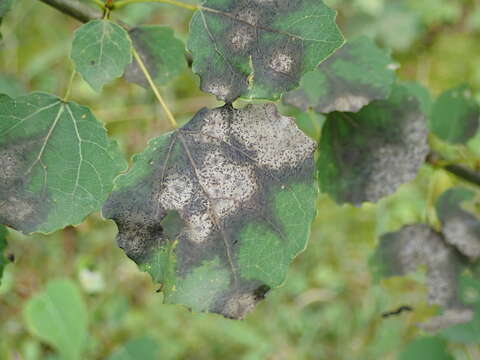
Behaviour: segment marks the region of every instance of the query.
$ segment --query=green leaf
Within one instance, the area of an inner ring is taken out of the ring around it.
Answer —
[[[432,132],[441,139],[453,144],[461,144],[465,143],[470,139],[474,137],[477,132],[479,127],[480,107],[472,96],[470,91],[467,86],[463,85],[447,91],[442,94],[433,105],[432,113],[430,119],[429,125]]]
[[[28,300],[24,308],[24,317],[29,331],[39,338],[55,348],[60,354],[64,360],[72,360],[83,359],[82,352],[85,347],[87,338],[88,313],[84,302],[78,289],[72,281],[66,279],[64,280],[54,280],[49,282],[45,290],[37,295]]]
[[[448,190],[440,196],[436,204],[436,209],[440,220],[442,224],[442,231],[445,237],[446,242],[454,246],[464,255],[468,257],[472,260],[476,260],[480,258],[480,222],[476,216],[465,210],[461,207],[462,203],[474,199],[475,193],[467,189],[460,187],[456,187]]]
[[[105,84],[123,75],[126,68],[132,61],[132,44],[127,32],[120,26],[108,20],[93,20],[76,29],[70,56],[75,64],[76,69],[95,91],[100,91]]]
[[[72,102],[65,102],[54,96],[42,93],[34,93],[14,99],[0,95],[0,199],[0,222],[25,233],[30,233],[35,231],[47,233],[57,230],[66,226],[80,223],[84,217],[102,206],[113,186],[113,179],[126,165],[116,143],[109,140],[104,128],[95,118],[89,109]]]
[[[337,203],[348,203],[359,204],[369,201],[374,202],[395,192],[399,186],[414,179],[420,167],[424,162],[429,151],[427,139],[426,116],[421,109],[421,100],[406,85],[395,85],[388,100],[375,101],[357,113],[342,113],[336,112],[329,115],[323,129],[319,148],[320,154],[317,166],[321,190],[333,197]]]
[[[185,46],[182,41],[174,37],[174,33],[171,28],[162,26],[140,26],[129,30],[129,35],[132,41],[134,47],[141,58],[153,79],[159,85],[166,83],[185,70],[187,67],[185,56]],[[146,88],[150,87],[145,77],[135,60],[127,68],[124,76],[127,81],[135,83]]]
[[[310,224],[315,215],[316,191],[313,156],[316,144],[299,130],[292,119],[280,115],[273,104],[235,109],[229,105],[212,110],[204,109],[182,128],[152,140],[145,152],[135,157],[132,169],[125,175],[118,177],[115,190],[103,208],[103,215],[115,221],[119,229],[118,244],[144,271],[148,271],[156,282],[162,283],[165,302],[182,304],[196,311],[215,312],[230,318],[241,318],[272,288],[278,287],[284,281],[289,264],[295,256],[305,248],[309,235]]]
[[[450,355],[447,350],[447,345],[445,341],[439,337],[423,337],[414,340],[406,346],[406,347],[401,353],[398,360],[454,360],[453,356]]]
[[[193,57],[193,71],[201,77],[201,90],[214,94],[220,99],[230,103],[239,97],[254,99],[277,99],[285,92],[297,87],[302,75],[312,70],[343,44],[344,40],[335,22],[336,13],[325,5],[322,0],[288,0],[280,2],[269,1],[231,0],[204,0],[200,9],[194,15],[191,22],[188,47]]]
[[[371,40],[365,37],[361,37],[346,44],[327,60],[320,64],[316,70],[303,76],[301,82],[300,89],[292,91],[284,96],[284,102],[305,111],[311,108],[320,113],[329,113],[335,111],[356,112],[374,100],[382,100],[388,98],[395,79],[394,64],[389,54],[380,48]]]
[[[6,239],[8,232],[6,227],[2,225],[0,225],[0,285],[2,278],[4,269],[6,265],[10,262],[5,256],[5,252],[7,245],[7,239]]]
[[[109,356],[107,360],[155,360],[159,358],[159,346],[155,340],[149,337],[143,337],[135,339],[129,341],[123,346],[113,354]]]

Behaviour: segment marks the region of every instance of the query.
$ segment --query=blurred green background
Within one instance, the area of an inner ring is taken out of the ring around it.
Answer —
[[[179,306],[162,305],[162,296],[146,274],[140,272],[115,244],[116,225],[93,213],[77,228],[70,227],[49,236],[37,235],[27,237],[10,230],[8,253],[15,255],[15,263],[8,266],[0,290],[0,359],[12,360],[59,359],[58,351],[38,333],[52,319],[32,317],[32,303],[53,279],[71,279],[68,283],[62,282],[73,299],[59,299],[58,309],[70,315],[75,324],[82,317],[86,328],[71,329],[66,326],[64,334],[74,331],[79,336],[86,331],[87,337],[77,355],[79,359],[346,359],[416,359],[406,352],[412,341],[422,335],[414,325],[437,311],[427,305],[420,273],[408,279],[375,281],[368,264],[380,234],[397,229],[406,224],[428,220],[436,196],[456,181],[444,172],[425,166],[414,183],[405,185],[394,195],[375,205],[338,207],[324,195],[319,199],[317,215],[308,249],[295,260],[283,287],[274,291],[243,321],[226,320],[216,315],[194,314]],[[480,2],[474,0],[327,0],[339,12],[338,21],[347,38],[365,34],[393,52],[402,79],[419,81],[435,95],[461,83],[468,83],[477,95],[480,84]],[[0,45],[0,92],[13,96],[35,90],[64,94],[73,66],[68,58],[73,32],[80,24],[37,0],[18,0],[2,24],[3,39]],[[169,124],[150,93],[121,79],[105,87],[101,95],[94,92],[77,76],[71,95],[72,100],[91,107],[97,118],[105,123],[110,135],[118,141],[126,157],[141,151],[149,139],[169,130]],[[161,90],[179,121],[188,121],[202,106],[212,107],[218,104],[215,97],[199,92],[197,76],[187,71]],[[175,29],[177,36],[185,41],[191,12],[166,5],[149,3],[128,6],[115,16],[132,25],[141,23],[169,25]],[[480,359],[480,348],[476,345],[446,343],[440,338],[432,338],[419,345],[438,349],[418,359],[450,359],[441,355],[445,346],[455,359]],[[385,319],[380,314],[406,304],[414,306],[416,311]]]

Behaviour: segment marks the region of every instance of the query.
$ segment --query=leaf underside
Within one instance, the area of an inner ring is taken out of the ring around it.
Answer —
[[[474,192],[464,188],[457,187],[450,189],[441,195],[437,202],[436,207],[437,213],[442,225],[442,231],[445,237],[446,242],[454,246],[464,255],[474,261],[480,259],[480,222],[476,216],[465,210],[461,206],[462,202],[474,199]]]
[[[351,112],[356,112],[374,100],[382,100],[389,97],[395,77],[393,62],[389,54],[376,46],[373,41],[365,37],[361,37],[346,44],[329,58],[318,66],[316,70],[308,73],[302,78],[300,88],[284,95],[283,99],[285,103],[306,111],[310,108],[320,113],[329,113],[334,111]]]
[[[188,47],[193,57],[193,71],[201,77],[201,89],[215,95],[229,104],[239,97],[254,99],[278,99],[281,94],[298,86],[301,76],[307,72],[312,70],[343,44],[344,40],[335,22],[336,13],[319,0],[256,1],[252,0],[207,0],[202,3],[202,8],[195,13],[191,21]]]
[[[119,229],[118,242],[130,258],[162,285],[166,303],[182,304],[196,311],[215,312],[230,318],[242,318],[270,288],[278,287],[284,280],[288,266],[294,257],[305,248],[315,211],[316,186],[314,179],[313,153],[316,145],[298,129],[292,119],[279,115],[273,104],[235,109],[229,105],[212,110],[204,109],[182,128],[152,140],[145,152],[135,157],[133,166],[129,173],[118,177],[115,190],[103,208],[103,215],[115,221]]]
[[[427,129],[426,116],[422,110],[421,101],[408,86],[395,85],[388,100],[375,101],[357,113],[346,113],[334,112],[329,115],[323,129],[319,148],[320,154],[317,166],[321,190],[329,194],[339,203],[352,203],[357,205],[366,202],[374,202],[395,192],[399,186],[414,179],[420,167],[424,162],[429,151],[427,139]]]
[[[185,56],[185,46],[182,41],[174,37],[173,29],[162,26],[140,26],[132,29],[128,32],[133,45],[156,84],[161,85],[166,83],[178,75],[187,68]],[[130,82],[135,83],[145,88],[150,87],[142,71],[135,60],[127,67],[124,75],[125,79]]]
[[[463,85],[447,91],[440,95],[433,107],[429,125],[432,132],[441,139],[453,144],[463,144],[475,136],[479,128],[480,122],[480,107],[472,96],[470,91],[467,86]]]
[[[132,61],[132,53],[131,55],[132,44],[127,32],[123,28],[111,21],[107,20],[93,20],[83,25],[75,31],[75,33],[70,56],[74,63],[76,71],[80,73],[87,83],[96,91],[100,91],[105,84],[123,75],[125,69]]]
[[[42,93],[34,93],[13,99],[3,95],[0,99],[0,222],[25,233],[38,232],[48,233],[70,225],[79,224],[89,213],[99,210],[113,186],[113,179],[126,165],[116,144],[108,139],[104,128],[94,117],[89,109],[72,102],[65,102],[54,96]]]

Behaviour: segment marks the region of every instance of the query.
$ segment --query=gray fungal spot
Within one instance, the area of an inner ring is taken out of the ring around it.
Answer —
[[[382,235],[378,251],[378,255],[386,276],[402,276],[417,270],[420,265],[427,265],[427,276],[428,298],[430,303],[435,304],[449,308],[458,306],[459,302],[458,293],[458,278],[462,269],[462,259],[453,247],[446,244],[440,234],[435,232],[426,225],[407,226],[396,232]]]
[[[469,214],[465,214],[464,216],[454,216],[446,220],[443,225],[442,230],[448,243],[455,246],[461,253],[468,257],[473,261],[477,260],[480,256],[480,224],[478,220]]]
[[[423,323],[418,324],[418,327],[423,330],[432,333],[434,333],[452,326],[467,323],[473,320],[475,313],[472,309],[466,308],[453,308],[449,309],[446,309],[442,315],[434,317]]]
[[[272,57],[269,62],[269,66],[275,71],[281,73],[288,74],[291,72],[294,65],[294,60],[289,54],[278,52],[280,53],[275,53]]]

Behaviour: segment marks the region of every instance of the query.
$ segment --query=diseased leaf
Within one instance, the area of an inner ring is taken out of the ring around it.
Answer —
[[[107,360],[155,360],[159,358],[159,345],[155,341],[155,340],[149,337],[143,337],[128,341],[127,343],[114,353],[109,356]]]
[[[119,229],[118,244],[144,270],[150,273],[154,280],[162,284],[165,302],[182,304],[196,311],[215,312],[230,318],[241,318],[272,288],[278,287],[284,281],[289,262],[306,247],[310,224],[315,214],[316,188],[314,178],[313,153],[316,145],[296,127],[293,119],[279,115],[273,104],[235,109],[229,105],[212,110],[204,109],[182,128],[152,140],[145,152],[135,157],[132,169],[117,179],[115,190],[103,208],[103,215],[115,221]]]
[[[344,40],[335,22],[336,13],[319,0],[301,0],[269,1],[247,0],[204,0],[200,9],[194,15],[191,22],[188,48],[193,54],[193,71],[201,77],[201,90],[208,92],[229,103],[240,97],[255,99],[277,99],[285,92],[297,87],[302,75],[312,70],[343,44]]]
[[[424,224],[404,226],[401,230],[381,236],[379,245],[375,255],[375,262],[380,273],[385,277],[398,276],[403,276],[415,271],[422,265],[427,265],[427,284],[430,303],[451,308],[459,307],[458,288],[458,278],[463,267],[462,260],[453,247],[448,246],[443,240],[441,235]]]
[[[357,113],[343,113],[335,112],[329,115],[323,129],[319,148],[320,154],[317,166],[321,190],[327,193],[340,203],[360,204],[367,201],[374,202],[395,192],[399,186],[414,179],[420,167],[424,162],[429,151],[427,139],[426,117],[421,108],[421,100],[405,85],[395,85],[388,100],[375,101]]]
[[[357,112],[363,107],[374,100],[382,100],[389,97],[395,78],[395,66],[389,54],[380,48],[371,40],[365,37],[360,37],[346,44],[328,59],[319,65],[317,69],[304,75],[301,82],[300,88],[286,94],[283,98],[284,102],[305,111],[311,108],[320,113],[329,113],[334,111],[351,112]]]
[[[480,107],[472,96],[470,91],[467,86],[463,85],[445,92],[437,99],[433,106],[432,113],[430,119],[430,128],[433,133],[441,139],[453,144],[460,144],[465,143],[476,135],[480,124],[479,120],[480,116]]]
[[[45,290],[32,298],[27,302],[24,308],[24,317],[29,331],[39,338],[55,348],[60,354],[62,359],[71,360],[83,359],[82,352],[86,345],[87,335],[88,313],[84,302],[78,289],[72,281],[66,280],[54,280],[49,282]]]
[[[89,109],[72,102],[65,102],[54,96],[42,93],[34,93],[14,99],[0,95],[0,222],[25,233],[30,233],[35,231],[47,233],[57,230],[66,226],[80,223],[84,217],[102,206],[113,186],[113,178],[127,166],[116,144],[108,139],[105,129],[94,117]]]
[[[437,212],[442,225],[442,231],[447,242],[455,247],[464,255],[468,257],[472,260],[477,260],[480,256],[480,222],[477,217],[462,208],[460,203],[473,199],[475,195],[473,191],[460,187],[450,189],[441,195],[437,202],[436,207]]]
[[[5,255],[5,250],[7,246],[7,242],[6,238],[8,233],[6,226],[0,225],[0,284],[1,284],[3,273],[5,267],[9,262]]]
[[[376,273],[386,277],[397,276],[403,276],[415,271],[424,264],[427,269],[426,285],[428,289],[428,299],[430,304],[435,304],[445,308],[443,313],[417,325],[422,329],[429,332],[435,332],[456,325],[469,323],[474,318],[475,312],[461,299],[459,278],[466,265],[463,257],[452,247],[445,242],[442,234],[436,232],[426,225],[417,224],[404,227],[398,231],[386,234],[382,236],[372,264],[376,267]]]
[[[75,33],[70,56],[75,64],[75,68],[90,85],[95,91],[100,91],[105,84],[123,75],[126,68],[132,61],[132,53],[131,55],[132,44],[127,32],[120,26],[108,20],[94,20],[83,25],[75,31]]]
[[[134,47],[143,61],[154,81],[158,84],[165,84],[187,68],[185,56],[185,46],[182,41],[174,37],[174,33],[171,28],[162,26],[140,26],[132,29],[128,32]],[[147,88],[149,85],[143,73],[135,60],[127,67],[124,77],[126,80]]]

